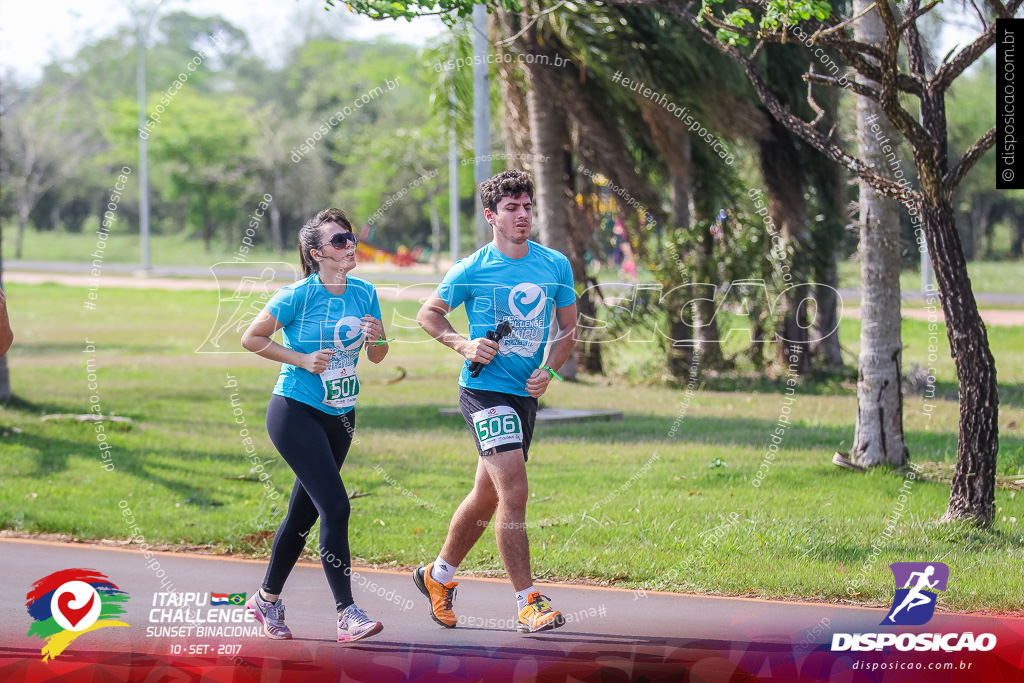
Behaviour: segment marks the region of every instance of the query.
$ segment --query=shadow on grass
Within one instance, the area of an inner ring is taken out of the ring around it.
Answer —
[[[77,352],[83,352],[86,347],[84,338],[81,342],[71,343],[57,343],[35,342],[14,347],[18,356],[37,356],[51,354],[59,354]],[[95,346],[97,352],[105,353],[116,352],[124,354],[139,354],[144,355],[154,353],[175,351],[176,347],[168,345],[154,344],[149,345],[133,344],[122,344],[102,342],[98,342]],[[83,354],[83,364],[86,359]]]
[[[759,374],[737,373],[723,373],[717,376],[711,376],[706,371],[698,378],[703,388],[709,391],[776,394],[781,394],[786,387],[785,377],[769,378]],[[807,395],[849,395],[851,383],[855,384],[857,380],[856,367],[846,367],[839,371],[811,370],[800,378],[800,393]],[[668,384],[673,388],[681,390],[686,389],[688,377]]]
[[[66,404],[37,401],[28,400],[15,394],[11,399],[5,402],[0,402],[0,407],[15,411],[23,412],[41,416],[45,414],[60,413],[67,412],[68,407]]]
[[[537,433],[545,438],[562,438],[611,443],[665,442],[681,446],[697,443],[767,448],[777,425],[776,421],[739,417],[733,418],[687,416],[677,423],[675,418],[626,412],[623,421],[591,421],[574,424],[537,424]],[[464,437],[467,427],[461,415],[441,417],[438,405],[391,405],[387,406],[362,406],[357,409],[359,427],[392,431],[433,431]],[[830,457],[833,451],[847,449],[853,438],[853,427],[801,423],[797,414],[782,436],[781,449],[818,449]],[[949,432],[909,431],[905,435],[912,460],[954,460],[956,455],[957,435],[955,429]],[[1024,438],[1004,433],[1000,437],[1000,467],[1024,467]]]
[[[115,445],[109,452],[114,470],[153,484],[168,492],[173,502],[202,507],[220,507],[226,502],[212,496],[210,490],[221,494],[234,495],[219,488],[221,479],[207,479],[200,483],[193,484],[195,468],[190,463],[197,455],[190,451],[148,448],[136,449]],[[72,458],[84,458],[99,471],[104,465],[90,425],[82,425],[83,431],[88,430],[88,440],[71,440],[25,432],[4,434],[5,444],[27,448],[38,454],[33,458],[34,470],[20,474],[25,478],[39,480],[52,478],[67,472]],[[203,459],[240,461],[238,454],[203,453]],[[252,482],[254,487],[262,488],[262,483],[257,480]],[[152,462],[159,457],[162,462]]]
[[[999,404],[1003,407],[1024,408],[1024,383],[1008,383],[1000,382],[998,386]],[[934,398],[956,402],[959,400],[959,384],[955,381],[936,381],[934,387]],[[912,397],[923,399],[925,395],[919,391],[905,394],[905,399]]]

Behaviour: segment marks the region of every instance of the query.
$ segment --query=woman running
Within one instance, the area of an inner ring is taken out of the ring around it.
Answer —
[[[359,383],[355,372],[360,350],[365,347],[368,360],[379,364],[388,352],[378,299],[373,284],[347,274],[355,267],[357,240],[343,211],[333,208],[321,211],[300,229],[298,243],[305,278],[280,289],[241,337],[243,348],[283,365],[267,409],[267,427],[271,440],[296,475],[288,511],[274,539],[269,565],[261,589],[246,601],[270,639],[290,639],[292,635],[284,620],[284,605],[279,594],[304,547],[309,530],[320,517],[319,555],[338,609],[338,642],[352,642],[378,633],[384,628],[353,603],[348,532],[350,505],[340,472],[352,440]],[[270,339],[277,330],[283,328],[281,345]]]

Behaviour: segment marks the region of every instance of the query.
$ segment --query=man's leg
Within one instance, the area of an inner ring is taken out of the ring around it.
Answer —
[[[505,568],[515,591],[518,612],[517,631],[530,633],[557,628],[565,624],[564,618],[560,612],[553,610],[533,584],[529,548],[525,520],[526,505],[528,500],[528,486],[524,455],[522,449],[481,457],[497,491],[499,501],[495,521],[497,542]]]
[[[480,456],[473,488],[457,509],[452,518],[446,539],[441,551],[440,556],[453,565],[458,566],[481,536],[492,518],[499,503],[499,496],[483,462],[491,456]]]
[[[449,531],[438,560],[449,564],[439,565],[440,571],[434,572],[436,562],[422,566],[413,572],[414,585],[430,600],[430,615],[435,622],[448,628],[454,628],[458,620],[451,608],[457,583],[452,580],[454,572],[484,531],[498,504],[498,496],[480,457],[473,488],[457,509],[451,521]]]
[[[498,501],[495,522],[497,544],[507,573],[515,590],[523,591],[532,586],[529,548],[525,522],[526,507],[528,499],[528,486],[524,455],[521,449],[481,456],[481,460],[497,494]]]

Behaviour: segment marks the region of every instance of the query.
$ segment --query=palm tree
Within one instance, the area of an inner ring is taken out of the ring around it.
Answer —
[[[903,434],[902,403],[900,283],[899,215],[897,204],[876,191],[863,178],[860,182],[860,244],[862,308],[858,384],[858,406],[852,454],[853,462],[861,466],[884,464],[903,465],[909,457]],[[878,103],[862,96],[857,99],[858,155],[877,170],[887,168],[881,140],[899,140],[898,136]],[[884,43],[884,27],[878,14],[870,12],[854,25],[855,39],[868,44]],[[853,13],[859,14],[868,8],[869,0],[854,0]],[[878,88],[878,83],[865,79],[867,87]]]

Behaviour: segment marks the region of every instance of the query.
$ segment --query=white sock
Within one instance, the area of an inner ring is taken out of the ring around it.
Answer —
[[[439,555],[433,564],[430,574],[432,578],[442,584],[447,584],[452,581],[459,567],[454,566],[447,562]]]
[[[532,584],[529,588],[516,592],[517,608],[521,611],[527,604],[529,595],[537,590]]]
[[[265,592],[261,587],[259,590],[260,597],[266,602],[274,603],[279,599],[280,595],[278,594],[269,594]]]

